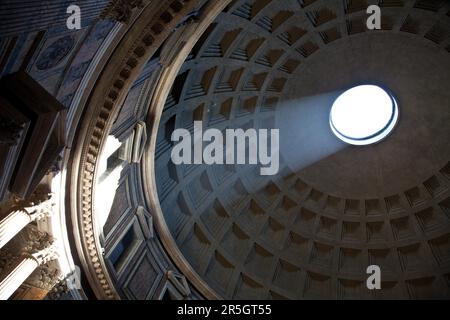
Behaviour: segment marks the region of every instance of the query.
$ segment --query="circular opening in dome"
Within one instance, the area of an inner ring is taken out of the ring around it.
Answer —
[[[399,113],[397,103],[394,97],[384,89],[375,85],[361,85],[352,88],[344,92],[334,101],[330,114],[330,126],[333,132],[340,140],[353,145],[369,145],[380,141],[392,132],[397,122]]]

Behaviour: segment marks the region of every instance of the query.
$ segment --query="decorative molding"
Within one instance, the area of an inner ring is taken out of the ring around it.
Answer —
[[[66,110],[60,103],[26,72],[21,71],[7,75],[0,80],[0,86],[1,104],[0,113],[2,117],[11,120],[16,123],[23,123],[23,130],[16,131],[21,133],[21,142],[14,148],[5,148],[2,144],[0,150],[2,160],[8,159],[4,174],[0,179],[1,184],[7,186],[10,192],[22,198],[26,198],[32,193],[51,167],[54,161],[64,148],[65,144],[64,138]],[[27,95],[20,94],[27,91]]]
[[[166,272],[166,276],[168,280],[172,283],[181,294],[185,298],[190,296],[191,294],[191,289],[190,291],[189,285],[185,277],[171,270],[170,270]]]
[[[16,205],[17,206],[22,208],[29,207],[37,206],[44,203],[49,201],[52,197],[54,195],[50,192],[49,188],[45,185],[42,184],[37,186],[34,192],[27,198],[23,200],[17,198]]]
[[[30,257],[37,261],[39,265],[43,265],[49,262],[58,258],[58,252],[57,248],[54,244],[54,240],[51,235],[45,232],[40,231],[33,227],[27,227],[26,230],[26,235],[27,237],[26,244],[22,251],[22,255]]]
[[[54,287],[63,282],[61,278],[61,274],[59,270],[48,265],[42,265],[27,279],[25,283],[31,286],[36,287],[42,289],[46,291],[52,291]]]
[[[52,216],[54,203],[50,201],[50,196],[46,194],[46,198],[41,198],[37,201],[28,203],[24,205],[15,205],[11,212],[9,212],[7,216],[0,220],[0,249],[5,245],[23,229],[33,221],[39,221]]]
[[[75,266],[75,270],[69,274],[64,277],[62,274],[59,274],[57,278],[55,278],[55,282],[48,294],[47,298],[51,300],[59,300],[65,295],[69,293],[79,292],[81,288],[80,277],[80,273],[79,275],[80,270],[78,266]],[[72,294],[72,298],[76,299],[76,295]]]
[[[57,248],[52,237],[48,233],[37,230],[36,226],[28,225],[23,232],[23,236],[24,246],[19,250],[19,254],[10,252],[14,250],[14,248],[3,247],[0,251],[0,275],[8,270],[21,258],[26,257],[34,259],[39,265],[43,265],[58,258]]]
[[[150,104],[148,119],[150,130],[149,134],[150,140],[143,158],[142,165],[142,170],[144,193],[149,207],[154,217],[155,225],[162,242],[166,250],[182,273],[203,296],[208,299],[220,299],[221,296],[210,287],[199,275],[192,267],[186,259],[175,241],[168,227],[164,217],[157,192],[156,184],[155,169],[156,139],[163,109],[169,93],[176,78],[181,68],[187,57],[198,40],[208,27],[215,19],[219,13],[223,11],[230,1],[214,1],[205,6],[198,23],[191,23],[181,28],[167,41],[166,46],[176,48],[177,55],[164,60],[164,68],[158,82]]]
[[[76,42],[74,35],[66,35],[56,40],[47,47],[40,55],[36,62],[36,68],[41,71],[50,69],[55,67],[63,61],[67,57],[74,47]]]
[[[50,200],[50,195],[49,198],[39,203],[34,203],[30,206],[28,207],[24,207],[23,210],[26,211],[32,221],[39,221],[43,219],[51,217],[54,211],[54,208],[56,204]]]
[[[133,12],[133,10],[138,9],[143,9],[145,0],[111,0],[110,2],[104,10],[105,11],[101,14],[101,18],[110,18],[116,21],[127,24],[130,22]]]
[[[153,226],[153,220],[151,214],[142,206],[138,206],[136,209],[135,213],[137,217],[143,234],[146,240],[148,240],[154,237]]]
[[[78,139],[73,151],[70,183],[72,190],[70,197],[72,204],[71,209],[77,247],[83,268],[86,273],[91,286],[99,299],[120,299],[114,287],[102,255],[103,247],[100,241],[101,230],[96,223],[93,200],[95,191],[95,181],[100,154],[116,115],[133,83],[148,60],[175,27],[177,22],[196,6],[196,1],[190,0],[183,1],[166,1],[152,2],[147,5],[124,37],[114,53],[92,92],[82,124],[78,132]]]
[[[139,163],[141,160],[144,152],[147,140],[146,125],[143,121],[138,121],[135,125],[133,130],[131,134],[126,139],[123,144],[123,147],[119,149],[119,158],[130,163]]]
[[[22,249],[22,253],[15,259],[15,263],[2,271],[3,276],[0,285],[0,299],[7,299],[13,295],[16,290],[28,280],[32,282],[36,279],[36,283],[43,285],[52,285],[46,281],[52,278],[51,273],[59,272],[58,270],[50,272],[45,276],[43,274],[35,273],[36,269],[58,258],[57,248],[52,237],[48,234],[40,231],[34,226],[28,226],[25,230],[23,240],[25,241],[25,245]],[[40,272],[46,272],[43,268]]]
[[[62,298],[65,294],[69,293],[68,283],[67,285],[68,280],[64,279],[57,282],[56,282],[47,295],[47,298],[51,300],[58,300]]]
[[[144,153],[145,148],[147,140],[147,128],[145,123],[141,121],[138,121],[134,129],[133,142],[132,154],[131,161],[133,163],[139,163],[141,160]]]

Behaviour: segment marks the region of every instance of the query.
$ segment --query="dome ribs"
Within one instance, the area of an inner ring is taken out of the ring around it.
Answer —
[[[245,85],[242,90],[245,91],[261,91],[265,82],[267,78],[268,74],[267,72],[257,73],[259,74],[250,75],[247,82]]]
[[[336,13],[327,7],[324,7],[318,10],[310,11],[306,12],[306,14],[311,23],[314,27],[317,27],[330,21],[336,18]]]
[[[323,31],[319,33],[324,43],[327,44],[341,38],[341,36],[340,32],[337,27],[335,27],[324,31]]]
[[[358,275],[363,276],[364,268],[362,264],[362,250],[349,248],[340,248],[339,253],[339,273],[343,275],[348,274],[352,274],[353,276]]]
[[[360,11],[366,11],[366,10],[368,7],[369,6],[367,0],[345,0],[345,4],[344,5],[345,9],[345,13],[352,13]]]
[[[281,158],[281,172],[275,179],[266,179],[256,175],[257,169],[238,166],[214,166],[205,170],[179,171],[180,183],[195,191],[185,192],[188,206],[196,211],[184,221],[190,227],[179,232],[185,236],[195,223],[210,243],[199,271],[210,286],[225,298],[275,298],[279,299],[324,298],[402,298],[427,296],[440,287],[436,283],[449,281],[450,211],[449,188],[450,164],[415,184],[386,194],[378,193],[367,195],[340,193],[339,189],[324,191],[300,171],[292,171]],[[190,81],[185,82],[180,100],[184,107],[167,110],[183,116],[176,121],[178,126],[189,127],[189,122],[202,119],[222,131],[228,128],[271,128],[277,125],[275,115],[290,87],[291,81],[303,73],[308,74],[308,67],[316,62],[324,50],[340,46],[348,37],[356,40],[366,37],[382,38],[391,31],[408,39],[426,39],[444,48],[448,47],[448,27],[441,18],[449,11],[437,2],[405,1],[379,1],[383,9],[382,32],[367,31],[365,10],[369,4],[368,0],[345,0],[342,7],[324,0],[287,2],[242,0],[233,2],[216,20],[215,28],[208,34],[182,70],[189,70]],[[367,292],[365,267],[371,264],[381,265],[383,292]],[[205,197],[201,189],[192,183],[206,175],[211,186]],[[202,81],[205,71],[217,68],[209,81]],[[189,85],[200,85],[199,92],[192,97]],[[429,15],[429,20],[422,18],[421,13]]]
[[[240,17],[244,19],[251,20],[252,18],[252,10],[253,6],[249,3],[245,2],[245,3],[238,7],[232,14]]]
[[[313,42],[310,40],[299,46],[296,50],[305,58],[307,58],[319,49],[318,45]]]
[[[225,229],[227,225],[227,221],[230,217],[229,213],[226,210],[218,199],[215,199],[212,206],[207,209],[200,215],[200,219],[208,231],[212,235],[222,234]]]
[[[293,26],[284,32],[279,34],[278,38],[290,46],[294,45],[297,41],[305,35],[307,34],[307,30],[294,26]]]
[[[225,69],[222,73],[222,75],[215,89],[215,93],[232,92],[237,90],[239,84],[243,74],[245,70],[244,68],[240,68],[233,70]]]
[[[266,16],[264,16],[257,21],[256,24],[257,25],[266,31],[270,33],[274,32],[283,24],[290,18],[295,14],[291,11],[287,11],[283,10],[284,11],[280,11],[271,18],[272,17]]]

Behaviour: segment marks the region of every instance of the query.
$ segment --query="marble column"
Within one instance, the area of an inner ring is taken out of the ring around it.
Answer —
[[[48,235],[46,235],[39,240],[32,243],[24,252],[8,273],[0,282],[0,300],[5,300],[9,298],[32,273],[40,266],[57,258],[57,250],[54,244],[52,244]],[[43,246],[46,247],[39,248]]]
[[[18,208],[14,210],[3,219],[0,222],[0,249],[26,226],[31,222],[42,219],[51,215],[52,211],[53,204],[48,199],[37,204],[33,203],[30,206],[22,208]]]

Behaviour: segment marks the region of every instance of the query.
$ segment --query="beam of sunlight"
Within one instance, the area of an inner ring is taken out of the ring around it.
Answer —
[[[122,144],[120,141],[113,136],[109,136],[101,155],[99,167],[99,179],[98,179],[95,197],[96,218],[98,219],[98,225],[101,231],[107,220],[114,201],[116,190],[118,188],[122,170],[125,166],[123,161],[111,161],[111,158],[117,158],[113,155],[118,151]]]
[[[337,139],[331,130],[329,123],[330,113],[331,107],[334,101],[340,93],[336,91],[315,96],[303,97],[297,100],[283,101],[278,105],[276,115],[276,128],[280,128],[280,155],[285,161],[291,170],[298,171],[311,165],[343,149],[349,145]]]

